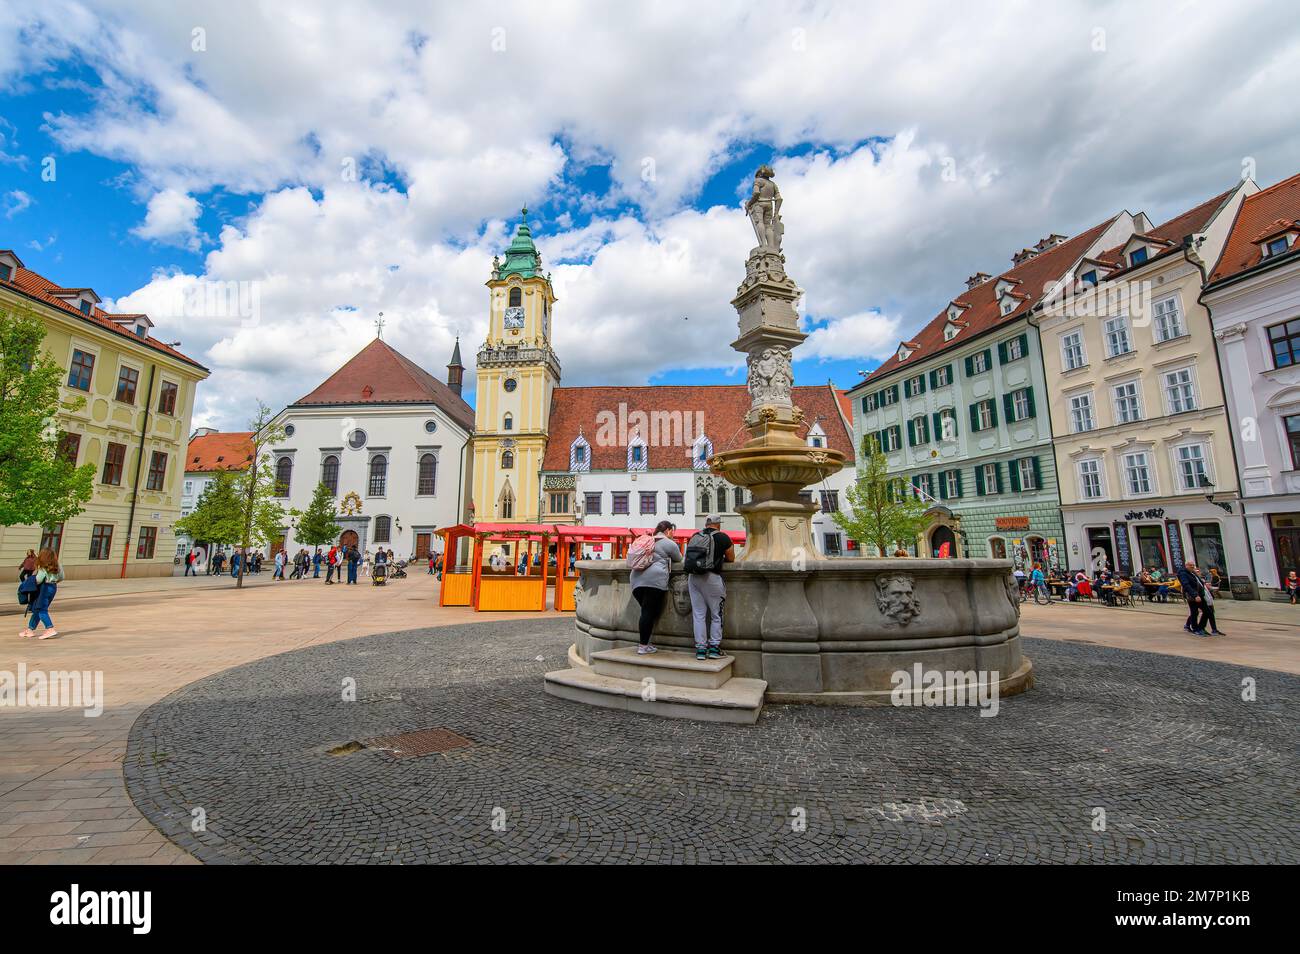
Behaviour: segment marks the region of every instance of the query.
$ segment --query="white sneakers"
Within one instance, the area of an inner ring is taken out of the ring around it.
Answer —
[[[648,645],[638,645],[637,652],[638,655],[644,655],[653,654],[658,651],[655,646],[647,644]]]
[[[30,628],[26,628],[19,634],[21,638],[32,638],[35,634]]]
[[[56,637],[58,636],[58,631],[53,629],[48,629],[37,638],[43,640]]]

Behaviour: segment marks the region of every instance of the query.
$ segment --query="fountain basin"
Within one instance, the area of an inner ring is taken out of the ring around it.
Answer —
[[[723,615],[723,649],[734,658],[735,676],[767,681],[767,701],[854,705],[891,704],[898,671],[912,672],[918,663],[927,671],[975,673],[980,685],[996,684],[1002,697],[1032,686],[1032,665],[1021,653],[1019,605],[1010,561],[983,559],[957,560],[838,558],[795,565],[788,561],[758,560],[725,565],[723,573],[728,592]],[[574,665],[590,665],[593,652],[636,646],[639,608],[628,584],[629,571],[624,561],[580,561],[581,588],[576,611],[576,641],[571,654]],[[670,596],[655,631],[655,643],[663,649],[693,650],[692,621],[685,574],[677,570],[671,579]]]

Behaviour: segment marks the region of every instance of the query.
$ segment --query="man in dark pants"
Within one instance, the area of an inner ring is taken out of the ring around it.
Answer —
[[[1205,584],[1197,572],[1195,562],[1189,559],[1178,572],[1178,578],[1189,609],[1189,614],[1184,628],[1195,636],[1206,637],[1205,626],[1207,618],[1206,609],[1207,605]]]

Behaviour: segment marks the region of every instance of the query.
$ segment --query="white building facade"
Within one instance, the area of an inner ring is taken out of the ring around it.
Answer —
[[[339,542],[355,544],[363,551],[381,547],[395,551],[399,558],[425,559],[443,546],[435,530],[460,522],[465,516],[469,490],[467,446],[473,429],[473,411],[460,397],[459,347],[449,366],[448,384],[439,381],[377,338],[313,392],[281,411],[272,422],[284,431],[284,439],[267,450],[286,511],[306,510],[319,483],[327,486],[337,504],[335,522],[343,529]],[[291,553],[310,546],[294,538],[296,520],[291,518],[271,550],[283,547]]]

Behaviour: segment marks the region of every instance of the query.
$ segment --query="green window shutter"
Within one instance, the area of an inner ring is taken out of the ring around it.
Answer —
[[[963,480],[961,470],[956,470],[956,496],[960,499],[963,495]]]
[[[984,478],[984,469],[981,465],[976,465],[974,473],[975,473],[976,492],[977,496],[982,496],[986,494],[986,490]]]
[[[1005,342],[999,342],[997,345],[999,365],[1007,364],[1008,359],[1007,348]]]
[[[942,421],[939,412],[934,412],[931,417],[932,417],[934,435],[935,441],[941,441],[943,436],[942,425]]]
[[[1036,411],[1033,388],[1030,386],[1026,388],[1027,404],[1027,418],[1032,419],[1036,417]]]
[[[937,370],[931,370],[928,375],[929,379],[930,387],[934,388],[938,386],[937,381]]]
[[[997,403],[991,399],[988,400],[991,417],[991,426],[995,428],[998,423]]]
[[[931,437],[929,423],[928,419],[922,416],[921,420],[923,436],[922,437],[921,442],[925,444],[930,443]]]
[[[970,377],[974,374],[973,367],[973,356],[967,355],[964,360],[965,362],[965,376]]]
[[[905,379],[903,386],[904,392],[904,396],[909,398],[912,396],[911,385],[911,379]]]
[[[863,413],[867,413],[870,409],[868,403],[868,396],[864,395],[861,400],[861,408]]]
[[[1042,489],[1042,480],[1039,457],[1035,456],[1032,459],[1032,468],[1034,476],[1035,487],[1040,490]]]
[[[1014,419],[1014,408],[1013,395],[1009,393],[1003,395],[1003,403],[1005,419],[1010,424]]]
[[[938,475],[938,497],[942,500],[947,499],[947,472],[941,470]]]
[[[1004,484],[1003,483],[1003,468],[1001,462],[995,462],[994,464],[996,476],[996,493],[1003,493]]]
[[[898,402],[898,385],[893,385],[888,389],[891,393],[894,403]]]
[[[1021,488],[1019,473],[1019,463],[1016,459],[1008,462],[1008,467],[1009,481],[1013,492],[1020,492]]]
[[[1020,343],[1020,350],[1022,355],[1028,357],[1028,338],[1027,334],[1023,333],[1018,336]]]
[[[917,442],[914,424],[913,420],[909,419],[907,422],[908,442],[908,447],[915,446]]]
[[[985,368],[992,368],[992,353],[991,349],[984,349],[985,361]]]
[[[969,409],[971,426],[972,432],[977,432],[979,429],[979,420],[978,413],[979,403],[970,405]]]
[[[919,390],[917,393],[923,394],[926,390],[926,379],[924,374],[918,377]]]

